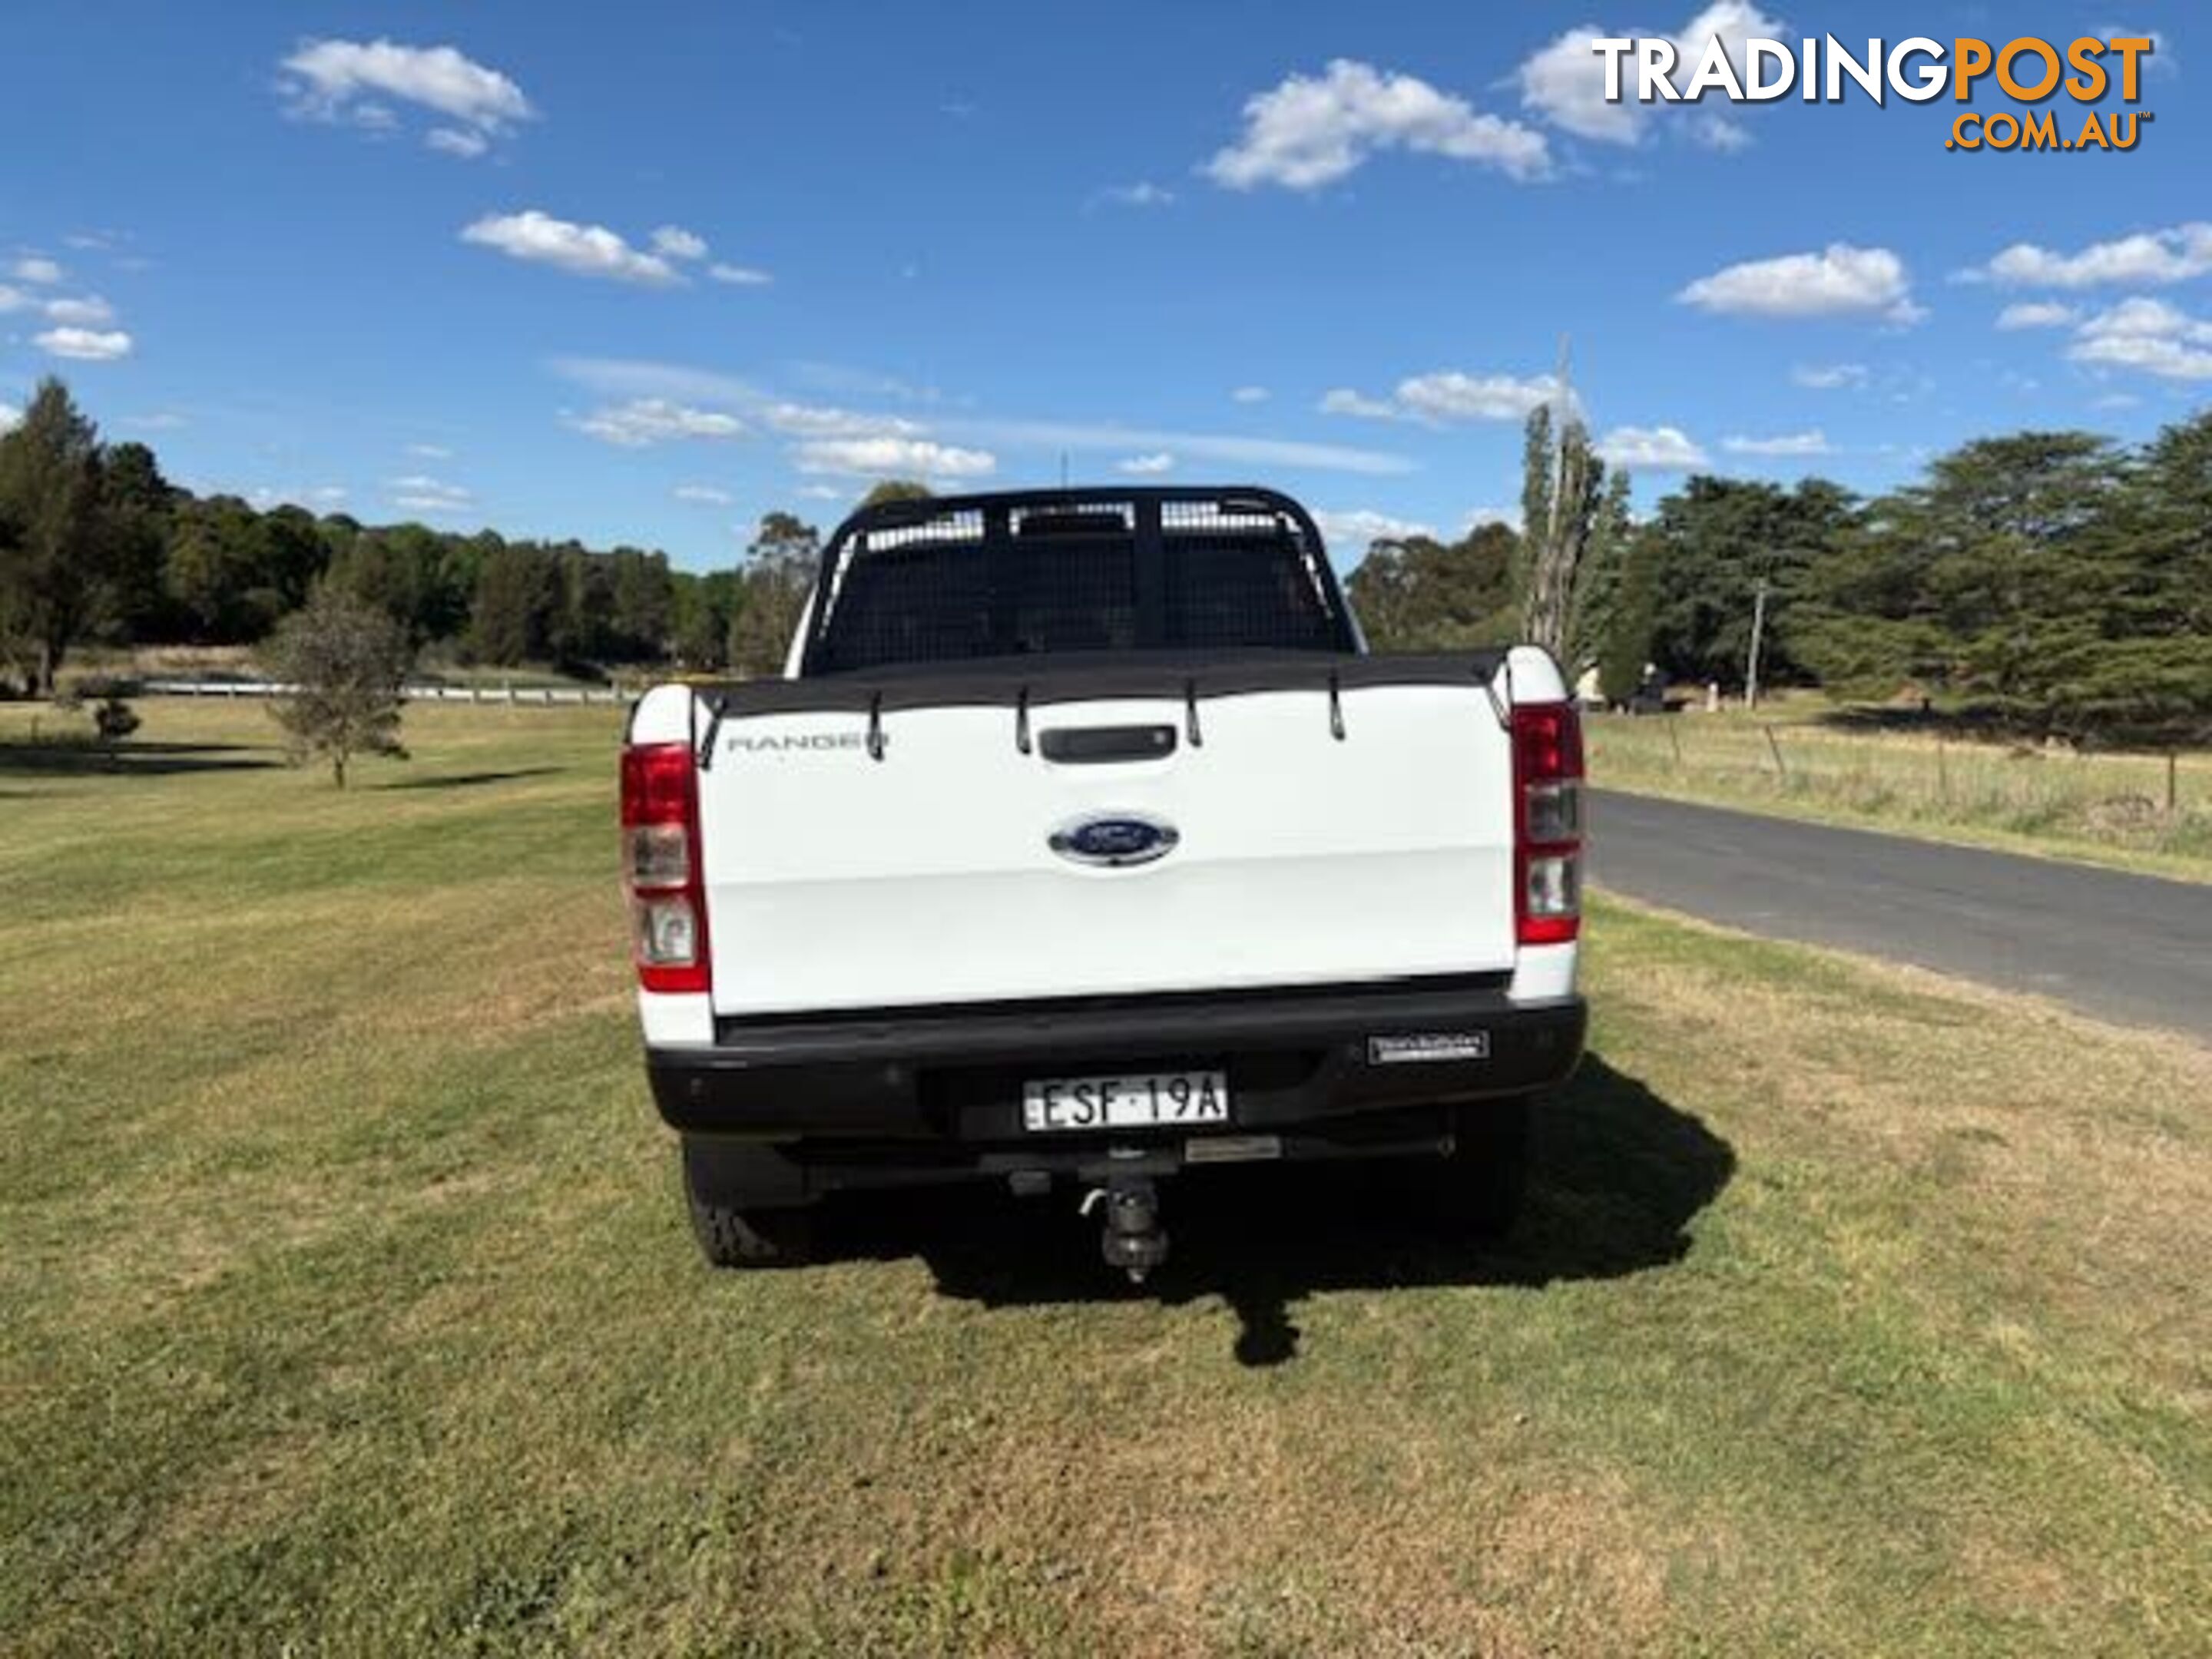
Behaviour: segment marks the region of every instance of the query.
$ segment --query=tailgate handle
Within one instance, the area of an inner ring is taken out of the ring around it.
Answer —
[[[1045,760],[1063,764],[1113,763],[1164,758],[1176,751],[1177,731],[1170,724],[1105,726],[1059,727],[1042,731],[1037,744]]]

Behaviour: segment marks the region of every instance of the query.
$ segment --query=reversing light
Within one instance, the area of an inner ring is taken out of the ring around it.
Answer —
[[[707,940],[704,889],[698,858],[699,823],[696,763],[688,744],[639,744],[624,750],[622,759],[623,877],[630,907],[634,958],[642,989],[661,993],[702,993],[710,989],[711,969]]]
[[[1579,715],[1571,702],[1522,703],[1512,709],[1511,729],[1516,789],[1516,938],[1523,945],[1564,943],[1576,939],[1579,933],[1583,835],[1582,787],[1584,763]]]

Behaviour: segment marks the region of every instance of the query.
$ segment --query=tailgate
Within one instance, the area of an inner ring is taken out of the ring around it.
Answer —
[[[715,1012],[749,1014],[1297,985],[1511,969],[1515,954],[1511,750],[1485,685],[1463,675],[1453,682],[1267,690],[1188,702],[1174,695],[1096,698],[1024,706],[908,706],[875,714],[846,708],[727,712],[717,720],[699,784]],[[1081,861],[1114,847],[1114,833],[1070,836],[1102,817],[1141,821],[1150,862],[1117,865]],[[867,742],[872,722],[884,737],[878,758]]]

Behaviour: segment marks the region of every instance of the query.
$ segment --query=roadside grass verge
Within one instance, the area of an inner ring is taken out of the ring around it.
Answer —
[[[1069,1206],[921,1198],[843,1218],[842,1259],[805,1273],[715,1276],[696,1263],[636,1059],[611,862],[613,716],[605,710],[410,711],[411,763],[365,767],[355,790],[274,767],[0,777],[0,1626],[10,1651],[1572,1653],[2201,1654],[2212,1647],[2212,1054],[2177,1039],[2113,1030],[2030,1003],[1601,902],[1591,923],[1595,1056],[1543,1120],[1541,1179],[1522,1232],[1492,1253],[1454,1248],[1397,1218],[1389,1172],[1233,1171],[1169,1195],[1178,1256],[1143,1295],[1116,1287]],[[149,702],[147,738],[231,758],[270,758],[261,711]]]
[[[2068,858],[2185,878],[2212,881],[2212,753],[2183,753],[2175,770],[2176,811],[2166,811],[2166,761],[2162,756],[2077,752],[1945,738],[1923,732],[1854,730],[1796,719],[1686,713],[1669,716],[1590,715],[1586,723],[1592,780],[1601,787]]]

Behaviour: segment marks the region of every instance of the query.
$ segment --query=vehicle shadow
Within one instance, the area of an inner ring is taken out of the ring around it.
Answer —
[[[998,1189],[922,1190],[844,1202],[823,1218],[830,1256],[920,1256],[933,1271],[939,1293],[1000,1308],[1152,1296],[1172,1305],[1218,1295],[1240,1316],[1236,1356],[1249,1366],[1277,1364],[1296,1357],[1300,1333],[1291,1315],[1297,1301],[1317,1291],[1447,1285],[1543,1286],[1559,1281],[1617,1278],[1676,1262],[1689,1250],[1689,1223],[1727,1185],[1736,1163],[1731,1148],[1699,1121],[1592,1054],[1569,1084],[1540,1103],[1528,1206],[1509,1238],[1488,1244],[1449,1237],[1413,1195],[1419,1169],[1409,1162],[1227,1167],[1188,1171],[1165,1188],[1162,1214],[1174,1246],[1168,1264],[1136,1290],[1100,1261],[1097,1224],[1080,1219],[1065,1190],[1048,1199],[1017,1200]]]

